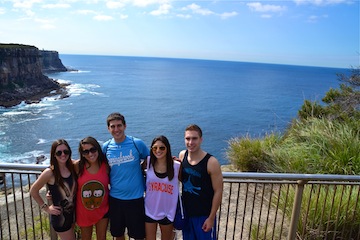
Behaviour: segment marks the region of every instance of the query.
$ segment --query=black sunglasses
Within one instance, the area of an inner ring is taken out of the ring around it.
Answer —
[[[60,150],[56,152],[55,153],[56,156],[61,156],[63,152],[65,155],[69,155],[70,153],[70,151],[68,150],[64,150],[62,151]]]
[[[157,151],[158,147],[159,149],[159,150],[163,151],[167,148],[164,146],[159,146],[161,147],[154,146],[151,148],[153,151]]]
[[[82,153],[84,155],[88,155],[90,152],[93,153],[97,152],[97,149],[94,147],[91,148],[86,150],[83,150]]]

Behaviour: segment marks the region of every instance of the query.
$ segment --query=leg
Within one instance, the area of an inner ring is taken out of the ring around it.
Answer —
[[[145,224],[146,240],[156,240],[157,224],[158,223],[154,223],[146,222]]]
[[[57,233],[61,240],[75,240],[75,238],[74,227],[70,228],[68,231],[62,232],[57,232]]]
[[[114,198],[113,199],[110,195],[109,200],[109,211],[110,231],[112,236],[118,240],[124,240],[125,238],[124,234],[125,232],[125,216],[124,214],[126,210],[125,202],[121,200]]]
[[[81,239],[84,240],[91,240],[92,238],[93,226],[89,226],[87,227],[82,227],[80,228],[81,232]]]
[[[126,219],[128,234],[130,238],[139,239],[144,239],[146,235],[145,232],[145,214],[144,201],[143,197],[138,199],[130,200],[127,202],[127,206],[126,210],[122,209],[127,212],[123,213],[126,214]]]
[[[97,222],[95,226],[96,228],[96,234],[97,240],[106,240],[106,236],[108,224],[109,219],[107,218],[103,218]]]
[[[173,224],[170,224],[166,225],[160,225],[161,235],[161,240],[173,240],[175,236],[175,234],[173,230],[174,229]]]

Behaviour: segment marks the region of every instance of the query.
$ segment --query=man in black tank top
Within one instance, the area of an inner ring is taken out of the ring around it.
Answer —
[[[201,149],[202,137],[202,131],[198,125],[189,125],[185,131],[185,143],[186,149],[180,152],[179,157],[182,162],[181,180],[182,182],[182,194],[183,196],[185,209],[189,220],[183,230],[183,240],[212,240],[216,239],[216,213],[221,203],[223,190],[223,178],[219,162],[215,157],[206,152]]]

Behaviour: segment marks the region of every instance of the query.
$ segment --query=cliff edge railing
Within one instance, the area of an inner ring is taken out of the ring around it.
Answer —
[[[221,206],[218,212],[217,225],[217,238],[222,240],[229,239],[286,239],[290,240],[297,239],[360,239],[360,176],[350,175],[291,174],[261,173],[223,172],[224,180],[224,192]],[[0,239],[56,239],[56,235],[52,235],[47,214],[41,211],[36,203],[29,195],[29,188],[36,178],[46,166],[33,164],[14,164],[0,163],[0,176],[3,176],[2,191],[0,198]],[[107,239],[112,239],[109,231]],[[44,187],[43,192],[45,198],[46,189]]]

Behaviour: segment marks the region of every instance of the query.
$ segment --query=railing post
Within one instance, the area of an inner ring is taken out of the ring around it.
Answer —
[[[287,240],[295,240],[297,228],[298,223],[300,214],[302,199],[303,195],[304,185],[308,182],[305,180],[298,180],[297,183],[295,197],[293,206],[291,219],[289,232]]]

